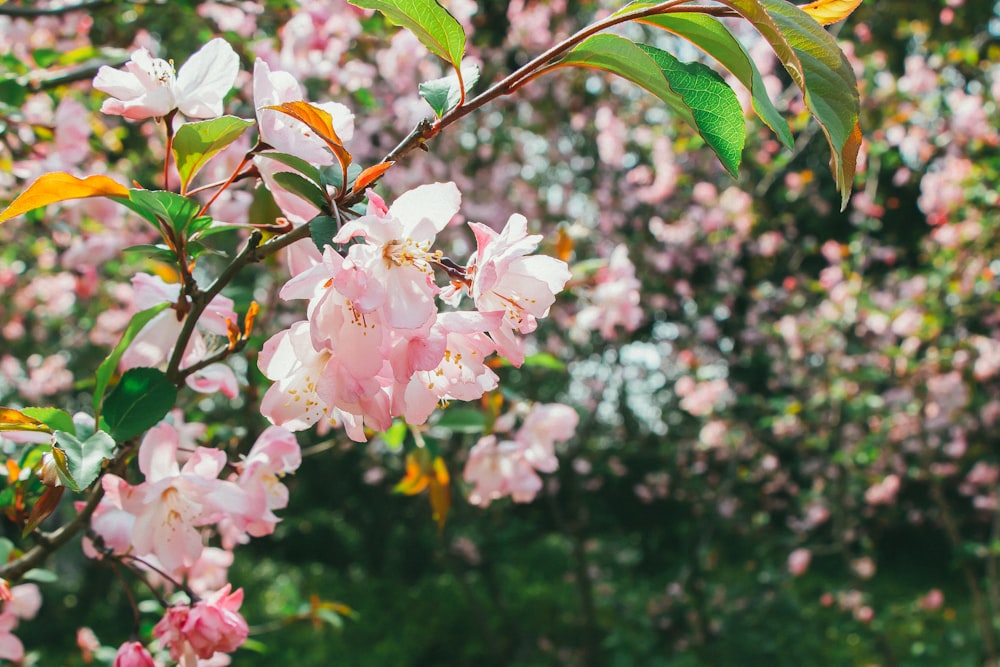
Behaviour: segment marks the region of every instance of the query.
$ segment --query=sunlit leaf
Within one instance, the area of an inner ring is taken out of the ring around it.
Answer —
[[[107,176],[94,175],[81,179],[64,172],[55,172],[41,175],[4,210],[0,214],[0,223],[27,212],[50,204],[69,200],[101,196],[128,197],[128,189]]]
[[[255,123],[253,121],[227,115],[218,118],[186,123],[177,130],[173,140],[172,148],[177,168],[181,178],[181,191],[186,192],[192,179],[205,165],[213,157],[241,136],[246,129]]]
[[[152,368],[132,368],[125,372],[117,385],[104,402],[103,407],[103,415],[113,436],[119,441],[126,440],[152,427],[174,407],[178,391],[162,371]]]
[[[50,432],[50,428],[38,419],[29,416],[20,411],[10,408],[0,407],[0,431],[15,431]]]
[[[746,49],[730,32],[722,22],[708,15],[693,13],[674,13],[657,15],[643,18],[641,22],[666,30],[688,40],[716,60],[739,80],[750,92],[754,108],[759,117],[771,128],[786,147],[791,148],[794,142],[788,123],[774,105],[768,94],[761,75]],[[638,6],[631,5],[626,9],[633,10]]]
[[[25,415],[41,422],[47,426],[52,430],[62,430],[74,433],[75,427],[71,415],[67,412],[60,409],[49,407],[27,407],[20,411]]]
[[[395,163],[391,161],[380,163],[365,169],[360,173],[354,182],[352,189],[355,193],[364,190],[370,184],[380,178]]]
[[[478,66],[467,66],[462,68],[462,83],[460,87],[458,75],[454,74],[449,76],[420,83],[418,87],[420,96],[425,99],[437,116],[441,117],[459,104],[462,99],[463,91],[467,94],[479,80],[480,72]]]
[[[832,170],[842,197],[842,208],[846,206],[852,189],[858,151],[860,130],[858,124],[860,104],[856,78],[852,67],[832,36],[811,16],[798,7],[784,0],[718,0],[748,20],[768,42],[792,78],[803,92],[805,104],[819,124],[830,146],[832,155]]]
[[[296,101],[273,106],[269,106],[265,108],[281,112],[301,122],[311,129],[319,138],[323,140],[337,158],[345,170],[352,163],[352,156],[344,147],[343,141],[339,137],[334,129],[332,117],[328,112],[305,101]]]
[[[451,500],[450,485],[450,476],[445,463],[441,457],[432,455],[426,448],[419,448],[407,455],[406,460],[406,473],[403,479],[394,487],[395,492],[407,495],[415,495],[428,488],[433,517],[440,530],[444,526],[450,507]]]
[[[738,170],[745,138],[745,127],[742,110],[733,91],[716,72],[701,63],[682,63],[667,52],[645,45],[640,45],[613,34],[598,34],[587,39],[569,53],[559,66],[580,66],[601,69],[621,76],[644,88],[668,104],[674,113],[700,134],[714,151],[726,169],[734,176]]]
[[[55,446],[65,454],[68,471],[71,476],[68,486],[77,492],[87,488],[95,481],[99,474],[104,461],[112,457],[116,446],[114,439],[107,433],[99,430],[84,441],[71,434],[57,430],[54,434]]]
[[[351,4],[368,9],[380,11],[392,22],[411,31],[430,52],[451,63],[454,68],[459,68],[466,47],[466,36],[460,23],[442,6],[435,0],[351,0]]]
[[[863,0],[815,0],[814,2],[798,7],[803,11],[809,15],[822,25],[826,25],[840,21],[848,17],[861,4]]]
[[[158,227],[167,227],[179,234],[185,232],[191,222],[196,219],[201,206],[197,201],[172,192],[160,190],[152,191],[132,188],[129,192],[129,201],[124,204],[144,217]]]
[[[483,413],[479,410],[472,408],[454,407],[444,411],[440,418],[434,423],[435,428],[441,428],[458,433],[482,433],[484,427],[485,419]]]

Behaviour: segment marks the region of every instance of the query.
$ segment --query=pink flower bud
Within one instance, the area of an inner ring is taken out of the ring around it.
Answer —
[[[126,642],[121,645],[116,654],[113,667],[155,667],[154,661],[148,650],[140,642]]]

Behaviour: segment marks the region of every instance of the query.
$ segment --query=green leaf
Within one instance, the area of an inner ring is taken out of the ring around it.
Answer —
[[[343,191],[343,172],[339,165],[330,165],[322,168],[321,173],[324,185],[338,191]],[[359,164],[353,163],[348,166],[347,171],[348,182],[352,182],[362,173],[363,169]]]
[[[745,136],[745,126],[742,112],[734,93],[716,73],[706,66],[697,63],[683,64],[666,52],[610,34],[598,34],[587,39],[569,53],[559,66],[581,66],[602,69],[623,77],[644,88],[668,104],[675,114],[700,133],[728,171],[734,176],[738,168]]]
[[[71,416],[67,411],[49,407],[29,407],[21,410],[22,413],[41,422],[53,430],[61,430],[76,434],[76,430]]]
[[[805,104],[819,124],[831,148],[832,158],[831,167],[842,197],[842,208],[846,207],[852,188],[861,136],[858,120],[860,103],[856,79],[852,67],[832,36],[808,14],[786,0],[719,0],[747,19],[765,38],[795,82],[803,92]]]
[[[337,220],[333,217],[320,214],[309,221],[310,232],[313,242],[321,253],[323,252],[325,247],[332,244],[332,239],[340,229]]]
[[[408,429],[407,424],[403,421],[398,419],[393,422],[391,427],[382,434],[382,440],[390,450],[396,452],[400,451],[403,445]]]
[[[696,128],[708,144],[715,152],[724,166],[734,178],[738,175],[746,135],[743,111],[735,93],[719,74],[704,64],[696,62],[682,63],[667,52],[647,45],[637,45],[660,66],[672,90],[680,94],[685,104],[689,106],[695,119]]]
[[[181,179],[181,191],[186,192],[192,179],[205,165],[213,157],[230,144],[240,137],[247,128],[254,124],[254,121],[228,115],[208,120],[186,123],[178,129],[174,137],[172,147],[175,160]]]
[[[458,433],[482,433],[485,425],[485,417],[481,411],[471,408],[452,408],[444,411],[440,418],[434,423],[434,427],[446,429]]]
[[[41,48],[32,51],[32,58],[40,68],[48,68],[59,60],[61,56],[60,52],[56,50],[48,48]]]
[[[435,0],[351,0],[351,4],[364,8],[380,11],[392,22],[411,31],[428,50],[450,63],[458,70],[465,51],[466,37],[461,24],[443,7]]]
[[[323,184],[323,179],[319,169],[303,159],[293,155],[272,151],[268,151],[257,154],[257,156],[274,160],[286,165],[305,177],[320,188]]]
[[[282,217],[283,213],[275,202],[273,195],[265,186],[260,185],[253,191],[253,197],[247,215],[247,221],[250,225],[259,226],[275,225],[277,218]]]
[[[458,105],[461,100],[461,88],[457,75],[453,75],[425,82],[419,84],[419,93],[431,107],[439,118]],[[479,80],[480,75],[479,66],[462,67],[462,76],[465,92],[468,93]]]
[[[750,91],[754,108],[758,115],[772,130],[787,148],[793,148],[793,139],[788,123],[773,104],[768,94],[760,73],[744,46],[736,40],[723,23],[711,16],[694,13],[675,13],[646,17],[640,21],[658,27],[685,38],[715,59],[730,72]],[[642,7],[631,4],[627,9],[631,11]]]
[[[32,568],[25,573],[22,578],[23,580],[49,584],[59,581],[59,576],[54,572],[50,570],[39,568]]]
[[[132,368],[124,373],[118,384],[104,402],[103,415],[114,438],[120,441],[126,440],[150,428],[160,421],[174,405],[177,397],[177,390],[162,371],[152,368]]]
[[[63,480],[66,485],[75,491],[80,491],[89,487],[99,475],[104,460],[112,457],[116,446],[115,440],[107,433],[103,431],[97,431],[87,439],[82,441],[72,434],[57,430],[54,434],[55,445],[66,457],[67,471],[70,477]]]
[[[169,191],[153,191],[137,189],[130,189],[129,194],[129,200],[118,199],[124,204],[154,224],[158,228],[169,227],[179,234],[183,234],[188,225],[197,215],[201,207],[199,203],[194,200]]]
[[[100,407],[107,387],[115,371],[122,356],[137,334],[158,314],[169,307],[171,303],[162,303],[145,310],[137,312],[132,318],[124,331],[120,340],[98,368],[95,374],[95,383],[93,404],[96,419],[100,414]]]
[[[273,175],[274,181],[283,188],[303,199],[311,204],[321,211],[328,209],[330,205],[325,192],[311,182],[311,181],[299,174],[294,172],[278,172]]]

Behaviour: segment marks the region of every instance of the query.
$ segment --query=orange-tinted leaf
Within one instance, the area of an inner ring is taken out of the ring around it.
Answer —
[[[15,409],[0,407],[0,431],[22,431],[45,432],[51,432],[51,429],[43,423]]]
[[[100,196],[112,196],[129,197],[129,190],[107,176],[95,175],[82,179],[63,172],[45,173],[37,179],[4,210],[0,214],[0,223],[27,212],[50,204],[68,200]]]
[[[305,124],[322,139],[335,154],[345,168],[351,163],[352,155],[344,149],[343,142],[339,137],[333,127],[332,117],[328,112],[305,101],[297,101],[284,103],[280,105],[270,106],[265,108],[279,111]]]
[[[50,516],[57,506],[60,499],[65,491],[66,487],[62,486],[56,487],[49,487],[39,498],[32,509],[31,513],[22,532],[25,536],[29,534],[43,521]]]
[[[359,192],[383,175],[394,163],[393,161],[379,163],[364,170],[359,174],[352,188],[354,192]]]
[[[443,530],[450,507],[451,500],[450,485],[450,477],[443,459],[437,457],[434,461],[434,477],[430,482],[430,500],[433,518],[437,522],[439,530]]]
[[[418,450],[407,455],[406,460],[406,473],[403,479],[398,483],[394,489],[395,493],[401,493],[407,495],[415,495],[423,491],[428,486],[430,479],[427,473],[426,462],[421,459],[426,459],[427,455],[425,450]]]
[[[849,135],[841,152],[839,161],[833,157],[831,161],[838,187],[843,194],[841,211],[846,208],[855,177],[858,154],[863,140],[860,124],[856,123],[853,130]]]
[[[808,14],[818,22],[823,25],[828,25],[843,20],[853,12],[860,5],[863,0],[815,0],[814,2],[798,7]]]
[[[557,258],[564,262],[568,262],[572,255],[574,248],[574,240],[564,227],[559,227],[555,250]]]

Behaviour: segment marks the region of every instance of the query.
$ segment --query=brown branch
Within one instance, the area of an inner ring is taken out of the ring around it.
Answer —
[[[73,519],[50,533],[36,533],[37,544],[19,557],[0,566],[0,578],[13,582],[20,580],[28,571],[40,566],[48,556],[89,526],[90,520],[104,495],[104,488],[98,479],[85,505]],[[133,451],[135,444],[125,444],[119,450],[108,466],[106,471],[118,471]]]

